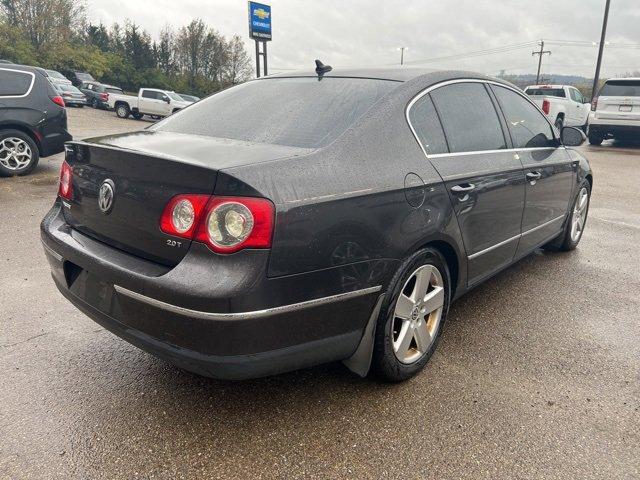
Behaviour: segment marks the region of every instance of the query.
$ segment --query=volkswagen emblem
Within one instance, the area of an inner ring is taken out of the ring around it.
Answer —
[[[112,209],[114,202],[114,185],[111,180],[107,179],[101,184],[99,191],[98,200],[98,204],[100,211],[104,214],[108,214]]]

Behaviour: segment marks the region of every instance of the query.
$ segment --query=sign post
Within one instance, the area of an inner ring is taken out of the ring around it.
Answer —
[[[261,77],[260,58],[262,55],[264,68],[263,69],[265,76],[268,75],[267,60],[267,42],[272,40],[271,6],[251,1],[248,2],[249,14],[249,37],[255,40],[256,56],[256,76]],[[262,53],[260,50],[260,44],[262,44]]]

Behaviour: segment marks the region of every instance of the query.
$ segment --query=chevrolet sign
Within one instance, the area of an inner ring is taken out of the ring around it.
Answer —
[[[271,13],[271,6],[250,1],[249,3],[249,24],[250,38],[262,41],[268,41],[272,40]]]

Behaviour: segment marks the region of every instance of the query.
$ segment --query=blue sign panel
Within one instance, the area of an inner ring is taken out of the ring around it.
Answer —
[[[250,1],[249,4],[249,22],[250,38],[262,41],[267,41],[272,40],[271,6]]]

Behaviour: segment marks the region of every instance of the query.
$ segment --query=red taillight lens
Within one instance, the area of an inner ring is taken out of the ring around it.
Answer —
[[[56,104],[62,107],[65,107],[65,103],[63,98],[61,97],[63,96],[55,96],[50,98]]]
[[[543,100],[542,109],[544,113],[548,115],[550,110],[550,102],[547,100]]]
[[[73,188],[72,184],[73,176],[73,170],[71,166],[64,160],[61,167],[58,195],[63,198],[68,200],[72,200]]]
[[[101,93],[100,96],[100,100],[104,102],[107,102],[109,97],[109,94],[107,93]]]
[[[596,111],[598,102],[598,97],[594,97],[592,100],[591,105],[591,111]]]
[[[268,199],[247,197],[218,197],[194,194],[184,194],[172,198],[163,211],[160,221],[160,229],[167,234],[192,239],[204,243],[217,253],[233,253],[246,248],[270,248],[274,221],[274,205]]]
[[[161,230],[165,233],[179,237],[191,239],[209,199],[210,195],[192,194],[174,196],[166,206],[161,216],[160,225]]]

